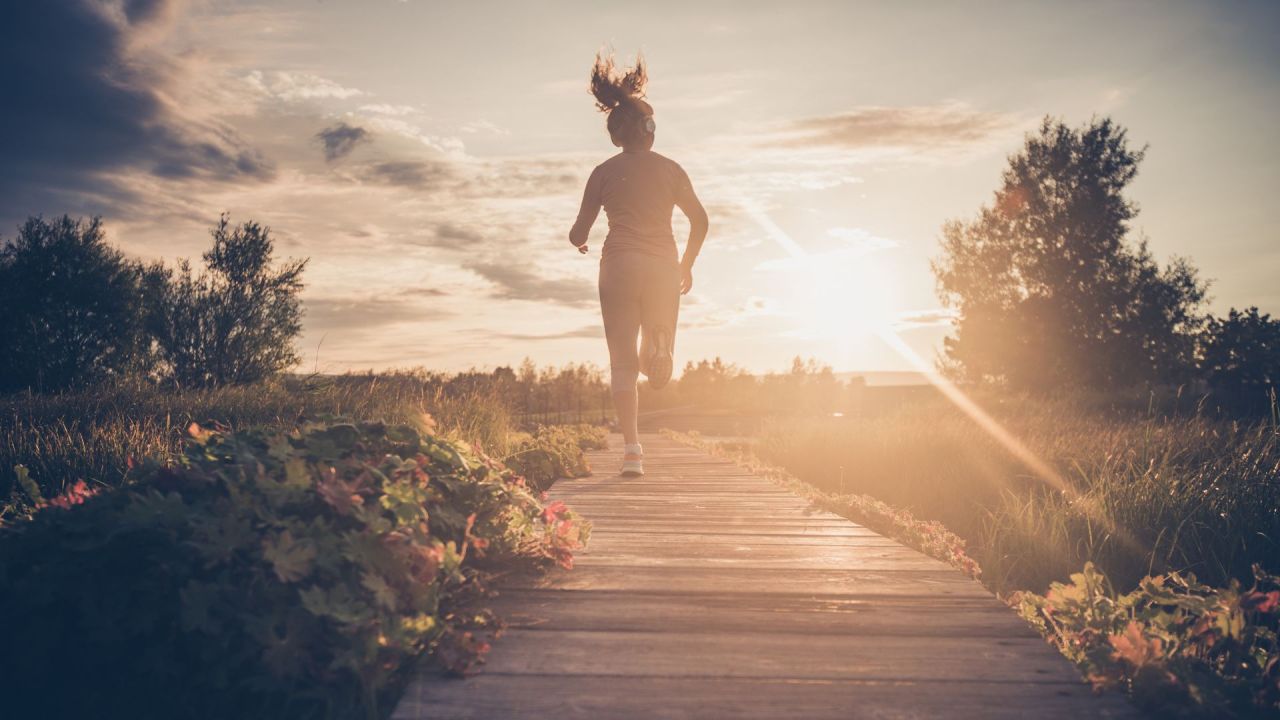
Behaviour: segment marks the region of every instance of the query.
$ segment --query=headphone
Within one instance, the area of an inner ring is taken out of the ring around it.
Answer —
[[[656,124],[654,119],[652,115],[650,115],[645,117],[644,122],[644,128],[647,133],[652,134],[656,131]]]

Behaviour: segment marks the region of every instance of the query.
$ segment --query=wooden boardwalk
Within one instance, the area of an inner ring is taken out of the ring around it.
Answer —
[[[644,435],[647,476],[636,479],[615,478],[622,442],[612,437],[613,450],[591,454],[595,477],[557,483],[552,493],[595,523],[589,548],[578,555],[575,569],[507,586],[495,605],[511,625],[479,673],[463,680],[424,676],[413,681],[393,716],[396,720],[427,718],[922,718],[1129,718],[1132,712],[1122,697],[1095,697],[1067,662],[981,586],[946,565],[827,512],[806,515],[806,502],[733,464],[655,435]]]

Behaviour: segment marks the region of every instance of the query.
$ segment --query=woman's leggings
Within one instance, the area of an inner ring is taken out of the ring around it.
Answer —
[[[679,306],[681,277],[678,263],[674,260],[638,252],[618,252],[601,259],[598,286],[606,337],[610,355],[610,382],[613,393],[634,391],[638,379],[639,361],[637,338],[642,327],[648,333],[660,327],[667,330],[673,349]]]

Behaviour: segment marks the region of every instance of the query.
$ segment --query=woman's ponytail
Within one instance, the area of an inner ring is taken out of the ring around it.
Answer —
[[[637,55],[635,66],[619,73],[612,51],[607,55],[598,52],[590,75],[590,90],[596,101],[596,106],[600,111],[608,113],[623,104],[629,104],[643,98],[648,80],[646,67],[642,55]]]

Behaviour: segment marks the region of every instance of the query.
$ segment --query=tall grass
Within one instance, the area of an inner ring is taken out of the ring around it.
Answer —
[[[1254,562],[1275,571],[1280,562],[1280,434],[1273,423],[1239,423],[1196,414],[1166,415],[1106,412],[1078,403],[987,397],[980,402],[1026,446],[1067,480],[1065,490],[1046,484],[973,421],[945,402],[923,402],[875,419],[826,418],[766,422],[756,444],[755,453],[823,490],[865,493],[927,519],[939,521],[968,541],[972,556],[982,565],[984,580],[997,591],[1024,589],[1041,591],[1093,560],[1120,587],[1132,586],[1150,572],[1191,571],[1206,582],[1221,584],[1233,577],[1248,582]]]
[[[398,423],[415,421],[428,412],[441,429],[498,456],[506,453],[513,424],[509,399],[494,387],[447,388],[433,378],[409,372],[375,375],[352,375],[322,378],[281,378],[249,386],[182,392],[168,391],[144,384],[126,384],[73,393],[0,397],[0,503],[10,498],[16,478],[13,467],[22,464],[47,495],[56,495],[79,479],[91,484],[115,485],[123,481],[131,463],[147,458],[165,458],[178,452],[191,422],[234,430],[253,426],[292,427],[302,419],[333,415]]]

